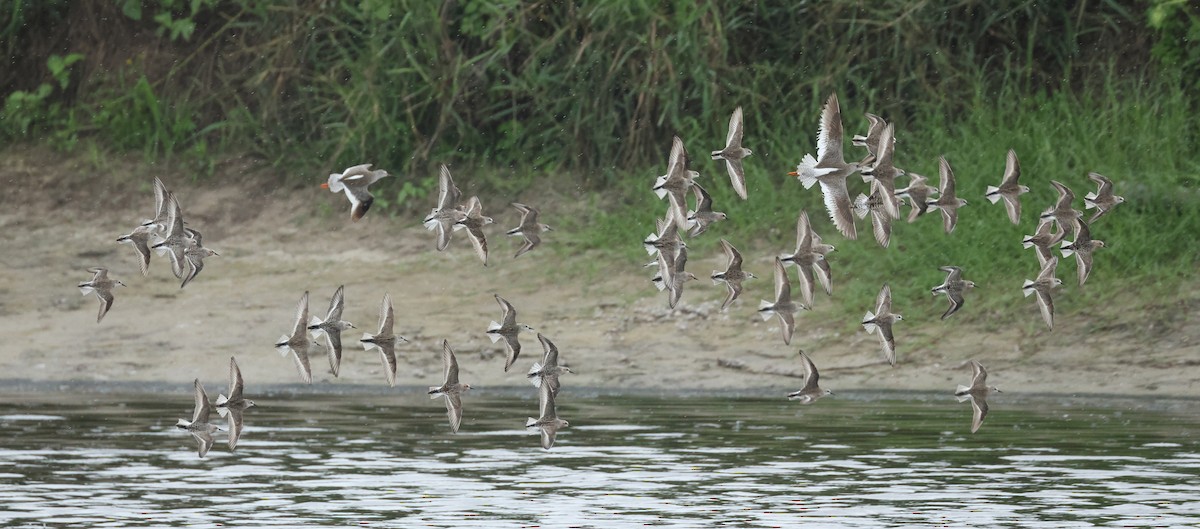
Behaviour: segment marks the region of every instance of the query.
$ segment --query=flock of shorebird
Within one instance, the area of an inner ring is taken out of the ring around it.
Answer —
[[[867,151],[861,161],[847,162],[843,152],[844,137],[838,98],[830,95],[821,114],[816,155],[806,154],[793,173],[806,190],[819,183],[831,223],[847,240],[857,239],[855,219],[869,216],[875,240],[886,249],[890,243],[892,222],[899,219],[906,198],[911,209],[906,220],[912,222],[932,209],[940,210],[947,235],[955,230],[959,209],[968,203],[957,195],[953,170],[945,157],[938,157],[940,182],[935,190],[922,176],[894,166],[895,125],[869,112],[867,134],[852,136],[852,144]],[[686,270],[687,246],[680,233],[697,237],[728,216],[713,209],[713,198],[696,180],[700,173],[689,168],[689,158],[682,139],[673,137],[666,173],[654,181],[653,193],[669,202],[666,212],[643,243],[658,270],[651,282],[668,294],[668,307],[676,307],[687,281],[698,278]],[[1055,275],[1058,260],[1050,250],[1060,242],[1063,257],[1076,256],[1079,285],[1083,285],[1092,269],[1093,252],[1105,243],[1091,238],[1089,226],[1122,202],[1107,177],[1089,173],[1099,189],[1085,196],[1085,209],[1097,210],[1087,222],[1074,206],[1074,193],[1060,182],[1052,181],[1059,200],[1040,215],[1035,233],[1023,239],[1024,248],[1034,247],[1042,269],[1035,280],[1026,280],[1022,288],[1025,296],[1034,294],[1046,325],[1053,329],[1052,289],[1063,283]],[[757,310],[764,319],[779,318],[784,344],[789,344],[795,329],[795,314],[812,308],[816,282],[832,297],[832,275],[828,255],[836,249],[815,233],[807,211],[801,210],[796,224],[796,250],[774,257],[774,300],[762,300]],[[154,178],[155,215],[116,240],[136,248],[142,273],[148,274],[152,249],[170,258],[173,273],[187,286],[203,270],[204,258],[219,254],[203,246],[200,232],[186,226],[178,200],[158,178]],[[341,332],[356,327],[343,319],[344,287],[337,287],[324,318],[309,315],[309,292],[300,298],[291,332],[274,343],[281,354],[291,356],[304,383],[313,382],[309,354],[326,351],[333,376],[338,376],[342,354]],[[455,231],[464,231],[485,267],[489,251],[483,228],[494,220],[484,215],[478,196],[464,201],[446,165],[440,166],[437,202],[423,224],[436,234],[436,249],[446,250]],[[528,419],[525,426],[541,430],[541,447],[551,449],[558,430],[569,425],[557,416],[555,405],[560,375],[572,371],[559,363],[556,345],[539,333],[544,355],[526,375],[539,390],[539,417]],[[353,222],[365,215],[374,201],[368,187],[389,174],[364,163],[331,175],[321,187],[348,197]],[[861,322],[868,333],[877,334],[887,363],[897,364],[893,324],[904,318],[893,310],[890,286],[885,283]],[[383,295],[378,330],[359,339],[364,349],[378,349],[389,386],[396,385],[396,344],[409,341],[395,333],[391,297]],[[743,117],[740,106],[731,115],[725,147],[710,154],[725,164],[733,191],[744,200],[748,198],[742,161],[753,153],[742,145]],[[459,381],[457,360],[448,342],[443,340],[443,383],[428,389],[431,398],[444,398],[451,431],[458,432],[462,417],[462,393],[472,387]],[[242,397],[243,379],[235,358],[230,359],[229,396],[219,395],[215,407],[228,421],[228,446],[233,451],[242,432],[242,412],[256,404]],[[1000,186],[988,186],[984,195],[992,204],[1003,200],[1010,222],[1020,224],[1020,195],[1030,190],[1017,182],[1022,172],[1015,151],[1009,150]],[[517,310],[506,299],[494,296],[503,311],[501,322],[492,322],[485,332],[493,342],[504,340],[506,373],[522,352],[517,333],[533,328],[516,322]],[[180,419],[176,425],[194,435],[202,458],[211,447],[218,427],[209,420],[213,408],[198,378],[194,381],[195,405],[191,421]],[[728,292],[720,310],[727,310],[742,292],[742,282],[756,277],[742,268],[742,255],[726,239],[719,240],[728,262],[725,270],[711,273],[713,283],[724,283]],[[971,385],[958,387],[954,395],[973,404],[972,434],[979,429],[988,411],[986,396],[997,388],[987,385],[987,370],[973,359]],[[963,307],[965,293],[975,286],[958,266],[942,266],[947,278],[931,292],[946,295],[950,305],[940,318],[947,319]],[[540,223],[538,209],[514,202],[522,216],[519,225],[505,234],[524,238],[515,258],[537,247],[550,226]],[[125,283],[108,277],[106,268],[91,268],[94,278],[78,285],[84,294],[94,293],[100,301],[98,323],[113,304],[113,289]],[[820,388],[818,370],[810,357],[800,351],[805,385],[787,397],[807,405],[832,392]],[[869,190],[851,199],[847,178],[858,172]],[[793,299],[787,265],[798,270],[800,297]],[[909,176],[908,187],[896,189],[896,177]],[[696,207],[690,210],[688,196],[693,195]]]
[[[843,149],[844,137],[839,103],[835,93],[828,98],[821,114],[816,155],[806,154],[791,175],[797,177],[805,190],[819,184],[831,223],[848,240],[858,239],[855,219],[869,216],[875,241],[886,249],[891,242],[892,222],[901,218],[905,198],[911,208],[906,218],[910,224],[933,208],[941,212],[945,233],[952,234],[957,224],[959,209],[968,203],[957,194],[954,171],[945,156],[938,158],[940,185],[931,188],[926,177],[900,169],[895,164],[895,125],[867,112],[868,133],[851,137],[852,145],[866,149],[865,157],[855,162],[847,161]],[[695,237],[708,230],[711,224],[726,219],[726,214],[714,210],[710,193],[695,181],[699,173],[689,168],[689,157],[681,138],[674,137],[666,174],[658,177],[652,188],[659,198],[669,199],[665,215],[656,222],[657,230],[643,241],[648,253],[658,258],[645,266],[658,268],[653,283],[668,293],[667,304],[673,309],[681,298],[686,282],[698,277],[685,269],[688,255],[681,231]],[[1060,242],[1063,257],[1076,257],[1079,285],[1083,285],[1091,271],[1094,251],[1106,244],[1091,237],[1089,226],[1124,201],[1113,193],[1112,181],[1097,173],[1087,175],[1099,188],[1085,197],[1084,208],[1097,210],[1086,223],[1082,212],[1074,208],[1074,193],[1060,182],[1050,181],[1059,196],[1056,203],[1041,214],[1035,234],[1022,239],[1025,248],[1035,247],[1041,270],[1035,280],[1026,280],[1021,288],[1025,296],[1034,295],[1046,325],[1053,329],[1054,307],[1050,291],[1063,283],[1054,276],[1058,262],[1051,249]],[[795,313],[812,308],[816,282],[832,297],[832,276],[828,255],[836,249],[814,231],[807,211],[802,210],[797,221],[795,251],[774,257],[774,300],[761,300],[758,310],[764,320],[778,317],[784,343],[789,344],[795,329]],[[712,160],[724,160],[733,190],[744,201],[747,197],[742,160],[753,153],[743,146],[744,118],[740,106],[731,114],[725,148],[711,153]],[[897,363],[893,324],[904,318],[893,310],[890,286],[884,283],[871,310],[860,321],[867,332],[878,335],[885,359],[892,367]],[[1010,148],[1000,186],[987,186],[984,196],[992,203],[1003,201],[1011,223],[1020,224],[1020,196],[1030,189],[1018,183],[1021,172],[1017,154]],[[728,261],[725,270],[711,273],[712,281],[726,283],[727,295],[721,309],[726,311],[742,291],[742,281],[756,277],[744,269],[741,253],[725,239],[719,241]],[[987,413],[987,395],[996,389],[986,384],[987,370],[973,359],[972,385],[957,387],[956,396],[973,404],[972,433],[978,430]],[[947,319],[963,307],[965,293],[976,286],[964,277],[960,266],[940,266],[947,278],[930,292],[947,296],[949,306],[940,318]],[[803,351],[800,355],[805,381],[803,388],[787,396],[807,405],[832,392],[819,388],[817,367]],[[869,189],[851,199],[847,178],[858,172]],[[798,269],[800,300],[793,299],[788,265]],[[908,175],[908,187],[897,189],[896,178]],[[695,196],[696,209],[688,209],[688,192]]]
[[[178,200],[159,178],[154,178],[155,218],[145,220],[117,241],[135,247],[143,275],[148,275],[153,250],[170,257],[173,272],[180,280],[183,289],[203,270],[204,258],[219,254],[203,246],[200,232],[186,225]],[[356,326],[341,319],[344,307],[344,286],[337,287],[324,318],[309,315],[309,294],[307,290],[300,299],[291,333],[281,336],[274,345],[281,354],[291,356],[304,383],[313,382],[309,355],[327,352],[332,376],[339,376],[342,353],[342,332]],[[214,407],[198,378],[194,382],[195,404],[191,420],[179,419],[176,426],[189,432],[196,440],[200,457],[204,457],[214,444],[213,434],[221,429],[210,419],[213,409],[227,419],[228,447],[234,451],[243,429],[243,412],[256,404],[243,397],[243,378],[235,358],[230,359],[229,396],[219,395]],[[464,203],[446,165],[440,169],[438,204],[425,220],[426,227],[437,232],[437,249],[445,250],[454,232],[463,229],[486,267],[488,248],[482,227],[494,221],[482,215],[481,201],[473,196]],[[528,370],[527,378],[539,391],[539,417],[527,419],[526,426],[540,430],[542,448],[551,449],[558,431],[570,424],[556,415],[555,399],[560,388],[559,375],[572,372],[568,366],[559,364],[557,346],[541,333],[536,334],[543,347],[543,357]],[[345,193],[351,204],[351,220],[358,221],[369,209],[374,200],[367,187],[388,174],[365,163],[331,175],[322,187],[336,193]],[[394,315],[390,295],[383,296],[377,333],[365,333],[359,341],[365,350],[378,349],[389,386],[396,385],[396,344],[409,340],[394,333]],[[459,381],[458,361],[448,342],[443,340],[443,384],[429,387],[429,397],[444,399],[451,431],[457,432],[462,421],[462,394],[472,387]],[[517,312],[511,303],[498,295],[494,296],[503,311],[499,323],[493,321],[485,332],[493,343],[502,340],[506,351],[505,372],[514,365],[522,349],[517,333],[534,328],[517,322]],[[514,257],[518,257],[540,245],[540,234],[552,228],[538,221],[538,209],[516,202],[512,205],[522,214],[519,225],[506,233],[525,240]],[[109,277],[106,268],[92,268],[93,278],[78,285],[84,295],[95,294],[100,301],[98,324],[113,304],[113,288],[126,284]]]

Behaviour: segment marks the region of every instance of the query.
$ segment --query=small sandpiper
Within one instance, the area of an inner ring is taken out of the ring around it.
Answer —
[[[1007,153],[1006,168],[1000,186],[987,186],[985,196],[993,204],[1003,199],[1010,221],[1014,224],[1019,224],[1021,211],[1019,199],[1020,194],[1029,193],[1029,187],[1017,183],[1021,173],[1019,161],[1014,150],[1010,148]]]
[[[428,393],[431,399],[444,397],[447,410],[447,414],[452,432],[457,433],[461,424],[462,412],[461,394],[471,388],[470,384],[459,383],[459,368],[454,354],[447,341],[443,340],[444,383],[440,386],[430,387]]]
[[[896,362],[896,350],[892,326],[894,322],[903,320],[903,316],[891,312],[892,297],[889,284],[884,284],[877,298],[875,312],[867,311],[862,320],[862,324],[868,333],[874,333],[878,334],[883,352],[890,365],[895,366]]]
[[[338,287],[331,299],[329,309],[324,321],[313,314],[306,329],[313,333],[314,337],[320,338],[323,334],[326,338],[331,372],[336,378],[339,374],[343,350],[342,346],[341,333],[347,329],[356,328],[352,323],[341,319],[344,308],[344,285]]]
[[[1035,248],[1035,252],[1040,265],[1045,265],[1046,262],[1053,257],[1052,251],[1052,247],[1064,238],[1065,232],[1061,230],[1056,233],[1051,233],[1055,222],[1051,219],[1041,219],[1034,234],[1025,236],[1022,241],[1023,248],[1027,249],[1031,247]]]
[[[552,394],[557,394],[560,386],[559,375],[566,373],[574,373],[569,367],[559,365],[559,352],[555,344],[539,332],[537,338],[544,348],[544,352],[541,362],[535,362],[526,376],[535,387],[549,387]]]
[[[448,245],[452,237],[454,227],[461,220],[465,218],[465,212],[457,206],[462,193],[454,183],[447,165],[443,164],[439,168],[439,194],[436,206],[424,220],[424,225],[428,230],[435,231],[437,236],[436,247],[438,251],[443,251]]]
[[[680,248],[686,248],[686,244],[679,235],[678,226],[673,220],[674,211],[669,209],[664,219],[656,219],[656,232],[648,235],[643,241],[643,245],[648,255],[653,255],[657,252],[666,252],[670,256],[674,256]]]
[[[486,332],[493,343],[503,338],[506,351],[506,361],[503,371],[507,372],[515,362],[521,351],[521,345],[518,338],[519,330],[535,331],[532,327],[516,322],[517,312],[511,303],[498,295],[494,295],[497,302],[501,307],[503,312],[501,322],[491,321]]]
[[[867,167],[874,163],[877,154],[880,141],[880,137],[887,123],[884,119],[877,115],[870,113],[865,113],[869,123],[868,131],[866,135],[853,135],[851,142],[853,146],[865,148],[869,153],[858,163],[862,167]]]
[[[188,246],[190,237],[189,233],[185,231],[182,211],[177,199],[173,194],[168,194],[167,199],[167,216],[161,241],[150,247],[158,252],[169,256],[173,272],[176,277],[182,279],[185,273],[186,259],[185,252]]]
[[[372,347],[379,348],[388,385],[394,388],[396,379],[397,359],[395,352],[396,339],[406,343],[410,342],[405,337],[394,334],[394,310],[389,295],[385,293],[380,309],[380,316],[377,334],[364,333],[360,341],[365,351]]]
[[[957,197],[954,173],[949,163],[943,155],[938,159],[940,179],[938,199],[928,203],[928,207],[933,207],[941,211],[943,217],[945,234],[952,233],[957,223],[958,214],[957,210],[968,203],[966,200]]]
[[[1114,195],[1113,190],[1113,183],[1108,178],[1098,173],[1092,172],[1088,174],[1088,178],[1097,184],[1098,188],[1096,192],[1089,192],[1084,196],[1085,205],[1085,209],[1096,209],[1095,213],[1088,221],[1089,224],[1093,223],[1098,219],[1109,212],[1115,206],[1124,202],[1124,197]]]
[[[824,255],[813,250],[813,239],[814,233],[811,228],[809,217],[806,210],[802,210],[798,218],[796,227],[797,239],[795,250],[791,255],[785,254],[780,256],[781,262],[794,264],[798,269],[799,273],[801,297],[804,304],[812,307],[814,288],[814,273],[825,275],[828,271],[828,267],[822,267],[818,264],[824,262]],[[821,280],[824,286],[830,284],[830,279],[823,276]]]
[[[738,106],[734,111],[729,121],[726,145],[724,149],[717,151],[712,151],[711,155],[713,160],[725,160],[732,187],[741,199],[747,199],[747,193],[742,160],[752,154],[751,150],[742,146],[743,133],[744,129],[742,107]]]
[[[657,178],[653,190],[660,199],[667,197],[673,214],[668,217],[678,225],[678,229],[686,231],[688,229],[686,212],[687,208],[686,195],[699,173],[687,169],[689,158],[682,141],[678,136],[673,136],[667,173]]]
[[[91,280],[80,283],[77,285],[83,296],[94,293],[99,301],[99,308],[96,321],[99,323],[109,310],[114,302],[114,296],[112,290],[117,286],[126,286],[122,281],[108,278],[108,268],[98,267],[88,268],[88,271],[94,274]]]
[[[834,394],[829,390],[823,390],[818,386],[819,374],[817,368],[810,358],[801,350],[799,354],[804,375],[804,383],[803,388],[786,396],[791,400],[797,400],[802,404],[811,404],[824,396]]]
[[[1106,246],[1104,241],[1091,238],[1089,226],[1081,219],[1076,219],[1075,226],[1075,240],[1071,242],[1061,241],[1061,251],[1064,258],[1074,255],[1076,259],[1079,285],[1083,286],[1093,267],[1093,254],[1095,250]]]
[[[481,203],[477,196],[472,196],[468,201],[464,216],[456,222],[453,229],[465,229],[471,242],[477,254],[481,259],[485,267],[487,266],[488,251],[486,237],[483,231],[483,226],[494,223],[491,217],[483,216]]]
[[[131,232],[116,239],[118,243],[132,245],[139,257],[139,265],[143,276],[147,276],[151,257],[150,246],[158,244],[161,240],[159,233],[159,227],[155,224],[148,225],[140,225],[134,228]]]
[[[1061,231],[1069,235],[1074,227],[1076,220],[1082,219],[1083,213],[1073,208],[1074,193],[1067,187],[1063,184],[1057,181],[1051,181],[1051,185],[1057,191],[1059,195],[1054,206],[1044,211],[1041,215],[1041,220],[1053,220]]]
[[[727,265],[725,271],[713,271],[711,277],[714,285],[720,282],[725,282],[727,289],[727,295],[722,305],[721,311],[726,311],[733,302],[740,294],[742,290],[742,281],[755,278],[753,274],[742,270],[743,259],[739,251],[726,240],[721,238],[720,242],[727,259]]]
[[[837,249],[832,245],[824,243],[818,233],[814,230],[812,233],[812,250],[820,254],[826,258],[818,261],[814,264],[816,271],[815,275],[820,282],[827,295],[832,296],[832,278],[828,255]]]
[[[870,195],[859,194],[854,201],[854,214],[860,218],[864,218],[869,214],[871,218],[872,229],[874,237],[879,245],[886,248],[890,245],[891,228],[893,219],[898,217],[900,200],[893,195],[889,195],[878,181],[873,181],[870,187]],[[887,204],[890,202],[897,214],[894,218],[890,212]]]
[[[1001,393],[999,389],[994,386],[988,386],[986,382],[987,372],[984,367],[978,361],[970,360],[973,370],[971,386],[958,385],[955,394],[959,402],[970,400],[972,405],[973,415],[971,433],[975,433],[981,426],[988,412],[987,398],[991,392]]]
[[[192,420],[178,419],[175,427],[188,431],[198,443],[198,454],[200,458],[204,457],[214,444],[213,433],[220,430],[217,426],[209,422],[212,407],[202,386],[197,377],[194,381],[194,408]]]
[[[155,176],[153,183],[153,189],[155,197],[155,217],[151,219],[144,219],[140,225],[153,228],[159,232],[163,231],[167,223],[167,218],[169,214],[168,204],[171,193],[166,187],[159,177]]]
[[[1049,329],[1053,329],[1054,308],[1051,293],[1051,289],[1062,285],[1062,280],[1055,277],[1055,273],[1058,262],[1057,258],[1051,257],[1043,266],[1037,278],[1033,281],[1025,280],[1022,288],[1023,294],[1027,297],[1031,294],[1036,294],[1036,300],[1043,318]]]
[[[244,384],[242,375],[234,357],[231,357],[230,368],[229,397],[220,393],[215,403],[216,410],[220,416],[226,417],[229,423],[228,444],[231,451],[235,449],[243,429],[243,413],[246,409],[256,406],[255,402],[244,398],[243,393]]]
[[[538,246],[541,242],[540,234],[549,231],[553,231],[550,225],[544,224],[538,222],[539,213],[538,209],[521,203],[512,203],[512,205],[522,213],[522,217],[518,226],[506,232],[507,236],[522,236],[525,242],[513,257],[517,258]]]
[[[914,222],[916,218],[926,213],[930,202],[932,198],[938,191],[927,184],[927,177],[914,173],[907,173],[910,179],[908,187],[897,190],[895,195],[899,198],[908,198],[911,208],[906,221],[910,223]]]
[[[200,232],[189,228],[185,228],[185,233],[189,236],[186,240],[183,254],[186,267],[185,273],[182,279],[180,287],[182,289],[196,277],[204,268],[204,259],[213,256],[220,256],[217,252],[202,245],[202,237]]]
[[[941,285],[933,287],[930,291],[935,295],[941,293],[946,295],[950,303],[948,308],[940,318],[944,320],[958,311],[964,303],[963,293],[967,290],[975,287],[975,282],[962,279],[962,268],[955,266],[943,266],[938,269],[948,274],[945,280]]]
[[[698,183],[692,183],[691,190],[696,198],[697,204],[696,210],[687,212],[688,234],[691,237],[695,237],[705,232],[710,224],[727,219],[727,215],[722,212],[717,212],[713,211],[713,203],[711,195]]]
[[[795,329],[794,314],[802,309],[809,310],[808,306],[792,301],[789,278],[780,258],[776,256],[774,266],[775,299],[773,303],[762,299],[759,305],[759,312],[765,321],[773,315],[777,315],[781,323],[781,331],[785,345],[789,344]]]
[[[878,152],[872,167],[860,171],[865,183],[877,182],[884,210],[891,219],[900,219],[900,201],[896,200],[895,179],[905,174],[905,171],[894,166],[894,124],[889,123],[884,128],[879,137]]]
[[[555,403],[555,391],[552,391],[549,385],[544,385],[539,388],[539,406],[540,416],[536,419],[528,416],[526,423],[527,428],[536,428],[540,429],[541,445],[543,449],[548,450],[552,448],[555,443],[557,431],[569,426],[569,422],[558,418]]]
[[[312,375],[309,360],[310,351],[315,348],[321,348],[320,344],[309,339],[307,330],[309,299],[309,294],[306,290],[297,306],[296,317],[291,335],[281,335],[275,344],[276,348],[281,355],[291,354],[302,380],[307,384],[312,384]]]
[[[681,298],[686,281],[697,279],[694,274],[685,270],[688,257],[686,248],[680,247],[676,252],[675,256],[671,257],[668,252],[660,252],[658,256],[659,270],[661,284],[668,292],[668,305],[673,310]]]
[[[389,175],[386,170],[371,170],[371,163],[348,167],[341,173],[334,173],[330,174],[326,183],[320,186],[334,193],[344,192],[351,204],[351,219],[356,222],[364,216],[373,203],[375,197],[368,191],[368,186]]]

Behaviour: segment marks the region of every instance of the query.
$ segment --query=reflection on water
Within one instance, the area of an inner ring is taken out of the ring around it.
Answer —
[[[167,398],[150,395],[81,395],[74,400],[37,394],[0,396],[0,526],[267,526],[344,527],[348,525],[504,527],[781,527],[1012,526],[1067,527],[1116,526],[1177,527],[1200,524],[1200,424],[1193,401],[1075,401],[1053,398],[998,399],[981,432],[970,435],[970,407],[949,397],[916,394],[840,395],[805,408],[781,399],[608,397],[561,398],[560,414],[572,422],[551,452],[540,450],[536,433],[521,427],[538,406],[534,399],[477,393],[467,398],[462,433],[450,435],[441,404],[412,396],[282,396],[258,398],[236,452],[229,452],[221,437],[206,459],[198,459],[190,436],[174,428],[175,418],[190,416],[191,397],[181,393]]]

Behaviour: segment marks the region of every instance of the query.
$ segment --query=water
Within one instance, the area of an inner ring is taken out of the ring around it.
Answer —
[[[401,395],[267,395],[245,415],[247,426],[236,452],[229,452],[221,437],[206,459],[198,459],[190,436],[174,428],[175,418],[191,416],[189,395],[85,394],[68,399],[45,392],[0,397],[0,526],[47,527],[225,526],[550,527],[998,527],[1179,527],[1200,525],[1200,424],[1193,400],[1122,400],[997,396],[982,431],[970,435],[970,407],[940,394],[840,394],[806,407],[778,399],[691,397],[560,397],[559,414],[572,422],[549,453],[538,448],[538,435],[521,427],[538,406],[531,396],[476,393],[466,396],[463,432],[449,435],[442,405],[409,391]]]

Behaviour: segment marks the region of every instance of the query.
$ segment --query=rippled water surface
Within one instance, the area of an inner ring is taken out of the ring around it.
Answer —
[[[970,407],[938,394],[840,394],[806,407],[778,399],[691,397],[560,397],[559,414],[571,422],[551,451],[540,450],[536,433],[523,429],[524,418],[537,412],[533,397],[468,394],[462,432],[450,435],[441,404],[411,392],[401,395],[265,395],[246,415],[247,427],[235,453],[227,450],[222,433],[209,456],[199,460],[191,437],[173,427],[176,417],[191,417],[190,395],[84,394],[69,398],[36,392],[0,396],[0,526],[237,526],[343,527],[347,526],[586,527],[895,527],[900,526],[1179,527],[1200,525],[1200,426],[1195,401],[1038,398],[1009,396],[992,400],[993,411],[980,433],[969,435]]]

